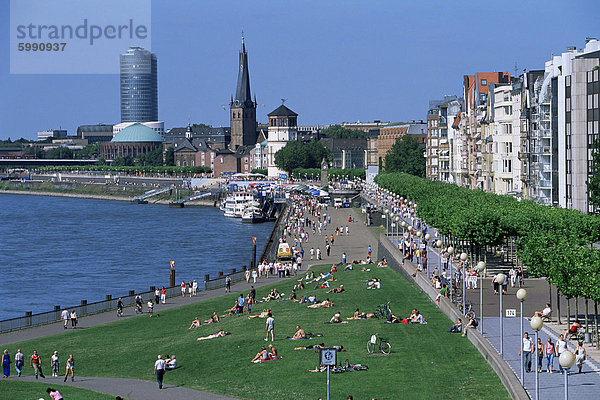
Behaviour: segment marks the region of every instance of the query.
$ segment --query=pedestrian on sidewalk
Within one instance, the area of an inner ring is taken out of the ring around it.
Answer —
[[[161,290],[161,302],[162,304],[166,304],[166,288],[163,286]]]
[[[51,357],[51,365],[52,375],[53,377],[57,377],[59,372],[59,355],[57,351],[54,351],[53,355]]]
[[[17,349],[17,353],[15,355],[15,369],[19,377],[21,376],[23,365],[24,367],[24,356],[20,349],[21,348]]]
[[[326,252],[328,257],[330,256],[331,246],[332,245],[328,244],[326,246]]]
[[[182,297],[185,297],[186,289],[186,285],[185,281],[182,281],[181,285],[181,289]]]
[[[75,310],[76,309],[72,309],[70,315],[71,324],[73,329],[76,329],[78,320],[77,314]]]
[[[249,283],[250,277],[251,275],[250,270],[247,269],[245,272],[245,278],[247,283]]]
[[[63,323],[64,329],[68,329],[69,312],[66,308],[62,310],[61,316],[62,321],[63,319]]]
[[[537,356],[538,360],[537,358],[538,372],[540,373],[542,372],[542,368],[544,355],[544,346],[541,341],[541,338],[538,338],[536,346]]]
[[[568,345],[566,341],[564,339],[564,335],[560,334],[559,338],[556,343],[556,350],[555,348],[556,357],[559,358],[561,354],[568,350]],[[563,373],[563,368],[561,364],[559,362],[559,367],[560,373]],[[569,369],[567,369],[567,374],[569,371]]]
[[[10,375],[10,365],[12,362],[10,356],[7,349],[6,348],[3,352],[2,357],[2,362],[1,362],[3,370],[3,377],[7,379]]]
[[[156,287],[154,292],[155,298],[155,303],[158,304],[159,304],[160,298],[160,289],[157,287]]]
[[[583,364],[586,358],[586,352],[583,346],[583,342],[579,341],[577,347],[575,351],[576,360],[576,364],[578,368],[578,372],[581,373]]]
[[[255,268],[252,272],[252,275],[253,283],[256,283],[257,278],[258,274]]]
[[[74,359],[72,354],[70,354],[68,359],[66,363],[66,372],[64,378],[64,382],[66,382],[66,381],[70,371],[71,373],[71,380],[73,383],[74,379]]]
[[[154,368],[154,372],[156,375],[158,385],[159,389],[162,389],[163,385],[163,380],[166,368],[166,364],[164,360],[162,358],[161,354],[158,354],[157,360],[155,363]]]
[[[30,359],[30,365],[34,370],[35,375],[36,379],[38,379],[38,375],[42,377],[43,378],[45,378],[42,369],[41,357],[38,355],[37,350],[34,350],[32,355]]]
[[[522,341],[522,345],[519,351],[519,356],[521,356],[521,352],[523,352],[523,369],[528,373],[532,372],[531,371],[532,359],[532,355],[534,351],[533,342],[529,336],[528,332],[525,332]]]
[[[226,288],[226,292],[231,292],[231,277],[228,275],[227,275],[225,280]]]
[[[193,280],[192,283],[192,295],[195,296],[197,295],[197,292],[198,284],[196,280]]]
[[[188,288],[188,294],[191,299],[192,295],[192,281],[190,281],[192,280],[188,281],[187,290]]]
[[[549,373],[553,373],[553,363],[555,346],[551,338],[547,338],[547,342],[545,345],[545,353],[547,360],[547,372]]]

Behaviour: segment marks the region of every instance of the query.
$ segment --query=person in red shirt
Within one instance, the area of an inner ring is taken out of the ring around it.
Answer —
[[[164,304],[166,303],[166,288],[163,286],[161,290],[161,303]]]
[[[186,289],[186,285],[185,281],[182,281],[181,285],[181,289],[182,297],[185,297]]]
[[[41,357],[38,355],[37,350],[34,350],[32,357],[31,355],[30,364],[33,369],[34,367],[34,371],[36,379],[38,379],[38,374],[43,378],[45,378],[44,373],[43,375],[42,368]]]

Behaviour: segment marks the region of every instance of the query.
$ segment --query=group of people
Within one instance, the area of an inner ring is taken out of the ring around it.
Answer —
[[[561,334],[555,344],[549,336],[546,343],[542,343],[542,339],[538,338],[536,345],[529,336],[528,332],[525,332],[522,339],[522,344],[519,351],[519,356],[523,355],[523,368],[528,374],[532,369],[532,359],[537,356],[537,373],[543,372],[543,368],[544,360],[546,360],[546,373],[554,373],[554,359],[558,357],[568,350],[568,343],[565,339],[565,335]],[[578,372],[581,373],[586,356],[586,351],[581,340],[579,341],[573,352],[575,356],[575,364],[578,368]],[[570,371],[563,369],[559,362],[559,373],[567,373]]]
[[[33,370],[36,380],[40,377],[45,378],[42,366],[42,358],[35,349],[30,357],[30,366]],[[8,378],[10,375],[10,367],[13,361],[9,352],[8,349],[4,349],[1,359],[1,362],[3,370],[3,378]],[[25,357],[20,348],[19,348],[15,354],[14,359],[14,367],[18,377],[21,377],[25,363]],[[58,351],[54,351],[50,359],[50,366],[53,377],[58,377],[60,373],[60,359]],[[66,362],[66,368],[64,378],[65,383],[69,375],[71,375],[71,380],[74,381],[74,367],[75,363],[73,355],[71,353]]]

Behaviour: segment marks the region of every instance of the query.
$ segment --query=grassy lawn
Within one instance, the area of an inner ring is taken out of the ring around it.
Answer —
[[[68,400],[114,400],[114,396],[74,387],[44,383],[18,381],[12,378],[0,381],[0,392],[2,395],[1,399],[13,399],[18,400],[25,399],[36,400],[41,398],[50,399],[50,397],[46,392],[47,387],[51,387],[59,391],[64,398]]]
[[[303,305],[289,301],[262,303],[254,306],[253,313],[258,313],[267,306],[273,310],[276,335],[274,344],[284,359],[255,365],[249,362],[264,343],[265,320],[260,318],[249,320],[245,316],[224,318],[220,324],[203,326],[193,330],[186,329],[196,315],[205,320],[215,310],[221,313],[232,305],[237,295],[233,294],[161,312],[159,317],[142,316],[118,321],[114,323],[21,343],[10,346],[11,353],[19,346],[27,356],[35,348],[46,358],[57,349],[63,362],[71,352],[76,360],[76,374],[83,376],[109,376],[153,380],[153,365],[158,353],[176,354],[180,368],[165,374],[166,383],[248,399],[314,399],[325,395],[326,373],[311,373],[306,371],[317,366],[317,354],[311,350],[293,351],[294,346],[323,342],[327,345],[342,345],[349,350],[338,354],[340,360],[367,365],[368,371],[331,374],[331,398],[343,399],[350,393],[357,399],[444,398],[508,399],[508,394],[497,376],[467,339],[447,332],[450,322],[424,295],[393,270],[371,267],[371,272],[351,271],[337,273],[335,285],[344,284],[346,293],[325,295],[325,289],[314,289],[313,285],[299,292],[298,296],[316,294],[319,301],[329,297],[335,304],[334,308],[310,309]],[[357,306],[363,312],[373,312],[378,305],[389,300],[395,315],[408,316],[412,308],[418,308],[428,321],[428,325],[384,324],[382,320],[352,320],[347,324],[325,325],[336,309],[345,317],[351,316]],[[389,339],[393,352],[388,356],[367,356],[366,343],[371,335],[376,332]],[[297,323],[308,332],[319,332],[325,336],[313,340],[293,341],[285,339],[293,334]],[[367,290],[361,280],[377,276],[383,281],[381,290]],[[197,337],[215,333],[219,328],[232,332],[231,336],[198,342]],[[289,294],[295,280],[275,284],[279,291]],[[270,287],[258,288],[257,297],[265,296]],[[327,267],[314,267],[314,271],[324,271]]]

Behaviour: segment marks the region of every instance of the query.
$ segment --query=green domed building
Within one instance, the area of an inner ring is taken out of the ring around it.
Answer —
[[[100,148],[100,156],[105,159],[109,160],[113,160],[118,157],[130,156],[135,158],[143,154],[149,153],[162,146],[163,141],[163,137],[152,129],[139,123],[136,123],[122,130],[114,136],[111,142],[101,143]]]

